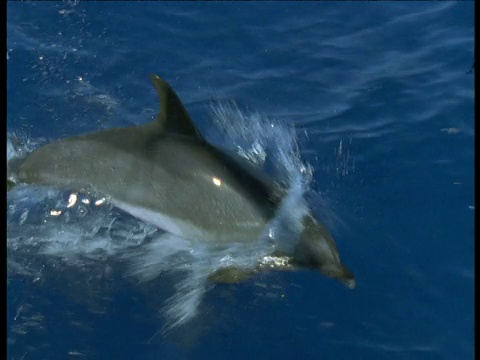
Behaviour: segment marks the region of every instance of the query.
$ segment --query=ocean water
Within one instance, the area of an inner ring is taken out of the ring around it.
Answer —
[[[343,261],[356,273],[357,285],[355,291],[313,272],[267,273],[241,284],[209,287],[192,299],[196,316],[165,334],[164,304],[193,280],[160,267],[167,248],[154,247],[159,231],[130,217],[102,201],[84,196],[71,208],[68,194],[41,188],[18,188],[8,195],[7,218],[7,351],[8,359],[248,359],[472,359],[474,355],[474,69],[474,2],[300,2],[229,2],[221,3],[185,2],[8,2],[7,7],[7,117],[9,156],[55,139],[101,129],[149,122],[159,109],[149,74],[156,73],[168,80],[180,95],[198,127],[208,140],[227,149],[241,150],[254,161],[262,161],[262,151],[276,152],[278,165],[287,176],[304,166],[313,172],[306,196],[317,215],[327,224],[337,242]],[[52,209],[62,209],[62,216],[51,215]],[[272,123],[281,130],[268,129]],[[146,270],[137,264],[152,265]]]

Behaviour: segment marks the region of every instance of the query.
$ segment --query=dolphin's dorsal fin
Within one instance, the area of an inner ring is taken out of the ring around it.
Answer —
[[[180,134],[193,136],[203,140],[201,135],[196,128],[183,104],[171,86],[163,79],[157,75],[153,74],[152,73],[151,78],[157,90],[160,104],[160,111],[157,120],[158,125],[161,127],[162,131],[168,131]]]

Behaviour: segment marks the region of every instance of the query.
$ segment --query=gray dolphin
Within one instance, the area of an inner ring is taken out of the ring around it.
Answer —
[[[274,217],[282,198],[276,190],[273,181],[247,162],[225,153],[207,143],[198,131],[178,96],[166,81],[155,75],[151,75],[160,99],[160,111],[156,120],[143,125],[110,129],[72,137],[45,145],[28,154],[16,167],[16,182],[52,186],[60,188],[93,191],[108,197],[112,204],[138,218],[173,234],[192,241],[200,241],[217,246],[227,245],[236,242],[255,242],[262,236],[268,223]],[[293,270],[304,268],[315,269],[326,275],[340,280],[352,289],[355,285],[354,275],[341,262],[335,242],[326,228],[309,212],[302,219],[303,229],[290,254],[272,254],[261,261],[255,269],[224,268],[211,275],[210,279],[219,282],[237,282],[266,269]],[[14,184],[7,182],[7,191]]]

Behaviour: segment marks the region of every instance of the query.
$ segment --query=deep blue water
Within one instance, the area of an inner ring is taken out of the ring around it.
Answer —
[[[205,105],[213,99],[234,99],[239,105],[296,127],[303,156],[315,169],[313,189],[322,195],[314,204],[320,217],[324,212],[344,260],[357,275],[357,288],[351,292],[336,282],[311,272],[274,274],[239,285],[217,287],[208,292],[201,306],[202,316],[170,335],[151,338],[161,325],[156,300],[173,289],[172,282],[146,284],[141,290],[119,278],[85,289],[76,287],[76,277],[86,277],[72,269],[42,284],[13,274],[8,284],[8,359],[250,359],[472,359],[474,352],[473,321],[474,261],[474,74],[470,71],[474,56],[474,2],[363,2],[239,3],[71,2],[9,2],[7,6],[7,50],[8,132],[25,132],[32,141],[50,140],[97,129],[144,123],[157,112],[156,94],[148,76],[154,72],[166,78],[179,93],[203,134],[209,134],[210,124]],[[100,307],[93,312],[90,297]],[[88,276],[96,279],[95,266]]]

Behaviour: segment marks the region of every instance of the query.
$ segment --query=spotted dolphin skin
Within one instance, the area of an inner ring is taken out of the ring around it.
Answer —
[[[199,241],[217,246],[258,241],[270,220],[274,218],[282,199],[274,189],[273,182],[263,173],[249,164],[223,152],[206,142],[195,126],[180,99],[167,82],[158,76],[151,75],[159,96],[161,110],[155,121],[142,125],[104,130],[60,140],[41,147],[32,152],[17,166],[15,182],[51,186],[65,189],[94,191],[107,197],[112,204],[138,218],[175,235],[191,241]],[[329,232],[311,212],[302,217],[303,229],[291,253],[284,256],[273,254],[255,269],[247,270],[227,268],[211,275],[211,280],[221,282],[233,282],[240,281],[263,269],[294,270],[302,268],[315,269],[328,276],[343,281],[350,289],[355,286],[354,275],[341,263],[337,248]],[[14,184],[8,182],[7,191]]]

